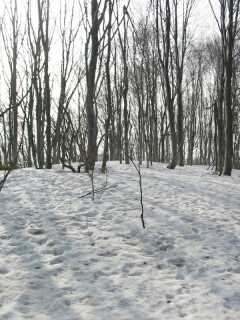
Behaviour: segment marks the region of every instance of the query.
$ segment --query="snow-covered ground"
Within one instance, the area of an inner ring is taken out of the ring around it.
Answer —
[[[144,202],[146,229],[141,227],[138,177],[133,167],[111,163],[109,167],[107,188],[105,192],[96,194],[96,198],[93,203],[90,196],[81,199],[81,195],[91,190],[91,181],[86,174],[75,174],[59,168],[52,170],[23,169],[12,172],[0,196],[0,320],[7,320],[136,320],[174,320],[178,319],[207,320],[240,320],[240,172],[235,170],[232,177],[220,177],[213,175],[205,168],[200,166],[180,168],[172,171],[157,163],[150,169],[142,168],[143,176]],[[105,183],[104,175],[96,174],[95,181],[96,189]]]

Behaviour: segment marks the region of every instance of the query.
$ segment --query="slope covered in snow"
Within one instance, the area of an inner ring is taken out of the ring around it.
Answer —
[[[76,174],[57,168],[53,170],[22,169],[12,172],[0,196],[0,320],[102,320],[106,318],[116,320],[174,320],[178,319],[211,320],[240,320],[240,173],[236,170],[231,177],[220,177],[213,175],[202,166],[180,168],[170,171],[158,163],[149,169],[143,168],[143,195],[145,214],[146,230],[141,227],[138,177],[133,167],[110,162],[106,190],[97,194],[93,203],[90,196],[84,198],[80,197],[91,189],[91,181],[86,174]],[[105,185],[105,176],[95,173],[95,188]]]

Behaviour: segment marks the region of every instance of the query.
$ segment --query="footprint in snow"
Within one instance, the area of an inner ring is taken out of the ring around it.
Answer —
[[[11,235],[3,234],[1,236],[0,234],[0,239],[3,240],[10,240],[12,236]]]
[[[79,215],[78,214],[70,216],[70,220],[73,222],[71,223],[76,222],[82,222],[83,220],[83,219],[82,215]]]
[[[57,256],[57,257],[53,259],[48,263],[51,265],[55,265],[60,264],[64,262],[64,258],[61,256]]]
[[[122,267],[122,272],[127,273],[128,273],[134,268],[134,264],[132,263],[125,263]]]
[[[186,217],[181,217],[181,220],[184,222],[189,223],[193,223],[194,221],[195,220],[191,217],[187,217],[185,216]]]
[[[170,244],[162,244],[164,245],[160,245],[159,250],[162,251],[166,251],[170,250],[174,248],[174,246]]]
[[[94,211],[90,211],[85,214],[89,217],[94,217],[98,215],[98,212]]]
[[[193,226],[192,230],[194,233],[199,234],[200,232],[200,230],[194,227]]]
[[[57,245],[57,241],[54,240],[50,240],[47,244],[48,247],[53,247]]]
[[[28,229],[28,233],[35,236],[42,235],[45,233],[44,229],[35,227],[31,227]]]
[[[80,229],[82,230],[86,230],[88,227],[85,222],[85,225],[81,220],[80,222],[76,221],[72,221],[70,224],[71,227],[75,227]]]
[[[232,296],[226,297],[224,299],[225,303],[224,301],[224,306],[229,309],[231,309],[240,310],[240,293],[238,292],[234,292]]]
[[[9,273],[9,270],[4,266],[0,266],[0,275],[5,275]]]
[[[22,305],[26,306],[30,304],[30,296],[26,294],[22,294],[18,299],[18,303],[21,305]]]
[[[47,254],[51,255],[58,256],[62,255],[64,253],[64,249],[62,248],[57,248],[51,247],[53,248],[49,248],[43,251],[43,254]]]
[[[113,251],[109,251],[105,250],[107,251],[102,251],[98,252],[98,256],[107,257],[113,257],[118,255],[118,253],[117,252],[112,250]]]
[[[183,238],[187,240],[193,240],[197,238],[197,234],[186,234],[182,236],[184,237]]]
[[[32,242],[37,244],[41,246],[45,244],[47,242],[47,238],[43,237],[39,237],[31,239]]]
[[[185,259],[181,258],[182,257],[179,257],[175,258],[170,258],[168,261],[168,263],[175,265],[175,266],[180,268],[184,266],[186,263]]]

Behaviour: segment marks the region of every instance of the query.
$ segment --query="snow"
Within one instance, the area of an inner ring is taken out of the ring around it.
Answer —
[[[12,172],[0,196],[0,320],[102,320],[107,318],[115,320],[174,320],[178,319],[197,320],[240,320],[240,171],[234,171],[232,177],[218,177],[202,166],[179,168],[173,171],[169,170],[163,165],[155,164],[150,169],[142,168],[143,180],[143,195],[146,230],[142,229],[140,217],[141,212],[138,179],[136,171],[133,167],[111,162],[108,169],[107,188],[104,192],[96,193],[94,203],[89,196],[80,198],[91,189],[91,182],[87,174],[76,174],[56,168],[52,170],[23,169]],[[95,188],[103,187],[107,178],[97,170],[95,174]]]

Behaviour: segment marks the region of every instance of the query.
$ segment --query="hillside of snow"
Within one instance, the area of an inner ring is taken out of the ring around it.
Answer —
[[[96,193],[94,202],[90,196],[80,197],[91,190],[91,181],[87,175],[74,173],[58,168],[51,170],[20,169],[11,173],[0,196],[0,320],[114,320],[240,320],[240,171],[234,171],[232,177],[218,177],[205,167],[199,166],[179,168],[173,171],[169,170],[163,165],[155,164],[150,169],[142,168],[143,182],[143,198],[146,229],[142,229],[140,217],[141,212],[138,176],[133,166],[120,165],[114,162],[109,164],[106,190]],[[94,181],[96,190],[105,185],[107,178],[96,171]]]

